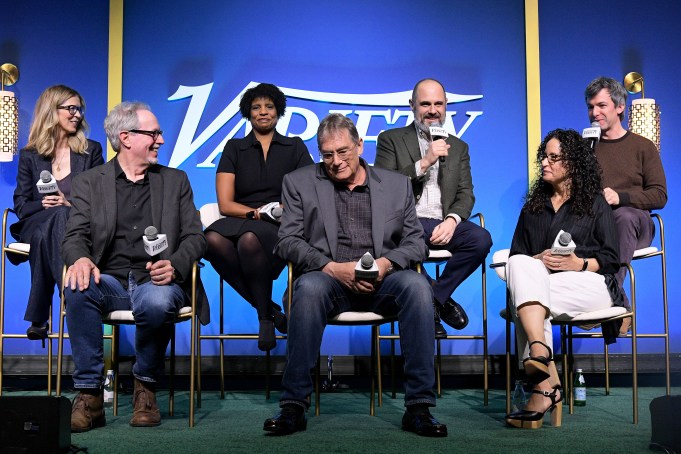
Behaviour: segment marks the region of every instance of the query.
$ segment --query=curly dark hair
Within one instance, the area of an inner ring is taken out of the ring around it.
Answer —
[[[286,97],[277,86],[267,83],[262,83],[245,91],[241,98],[239,106],[241,114],[243,118],[250,119],[251,106],[254,100],[258,98],[265,98],[269,99],[274,103],[278,118],[281,118],[285,114],[286,106]]]
[[[596,196],[602,192],[601,181],[601,169],[593,152],[586,141],[581,137],[577,131],[570,129],[555,129],[547,134],[537,151],[536,163],[540,169],[547,143],[555,137],[560,143],[562,162],[566,169],[566,175],[572,203],[571,212],[577,216],[592,215],[592,207]],[[554,192],[553,188],[550,183],[545,182],[540,174],[527,195],[523,209],[535,214],[541,211]]]

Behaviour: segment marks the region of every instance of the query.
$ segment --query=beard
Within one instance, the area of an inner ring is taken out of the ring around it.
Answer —
[[[440,120],[435,121],[429,124],[426,124],[426,123],[416,119],[414,120],[419,130],[420,130],[428,137],[430,137],[430,128],[431,126],[438,127],[443,127],[443,122]]]

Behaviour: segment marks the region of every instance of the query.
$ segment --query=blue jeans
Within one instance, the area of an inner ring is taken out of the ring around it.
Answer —
[[[292,403],[308,408],[307,396],[311,394],[313,387],[310,371],[316,364],[323,334],[328,318],[347,311],[369,311],[387,315],[397,314],[399,323],[400,339],[404,360],[405,392],[405,405],[422,404],[435,405],[433,358],[434,353],[433,306],[432,289],[425,277],[411,270],[403,270],[389,275],[373,295],[360,295],[350,292],[335,279],[320,271],[305,273],[293,283],[293,296],[288,326],[287,363],[282,380],[283,393],[279,405]]]
[[[130,273],[128,290],[113,276],[102,274],[98,285],[92,277],[89,286],[85,291],[65,289],[66,314],[75,369],[73,375],[74,387],[78,389],[87,388],[101,388],[103,381],[103,340],[102,315],[117,310],[132,310],[136,325],[135,342],[136,361],[133,368],[133,375],[140,380],[154,383],[163,372],[165,352],[171,336],[175,317],[180,308],[188,302],[187,296],[179,285],[173,284],[160,286],[149,282],[138,285]]]

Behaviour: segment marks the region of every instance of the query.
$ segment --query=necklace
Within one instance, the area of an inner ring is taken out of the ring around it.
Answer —
[[[60,166],[65,154],[69,153],[67,152],[63,152],[57,163],[57,168],[56,166],[57,171],[61,171],[61,167]]]

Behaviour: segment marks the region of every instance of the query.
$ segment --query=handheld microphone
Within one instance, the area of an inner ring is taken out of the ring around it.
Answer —
[[[271,202],[262,207],[258,210],[260,214],[260,218],[267,221],[275,223],[279,223],[281,217],[283,212],[282,208],[280,206],[279,202]]]
[[[363,280],[373,280],[377,279],[379,274],[379,270],[373,257],[368,251],[360,258],[355,267],[355,278]]]
[[[449,135],[447,131],[443,127],[437,126],[430,126],[429,129],[430,130],[431,142],[439,139],[446,140]],[[440,164],[445,162],[445,156],[439,156],[439,160]]]
[[[50,172],[46,170],[42,170],[40,174],[40,178],[36,184],[39,193],[43,195],[57,195],[59,190],[56,180]]]
[[[159,234],[157,228],[153,226],[149,226],[144,230],[143,240],[145,252],[149,255],[153,257],[159,254],[163,251],[168,248],[167,238],[166,234]]]
[[[574,252],[576,246],[572,238],[570,233],[560,230],[552,245],[551,250],[551,254],[556,255],[568,255]]]
[[[601,129],[598,121],[593,121],[590,127],[583,129],[582,138],[588,141],[591,149],[594,149],[595,145],[600,139],[601,133]]]

